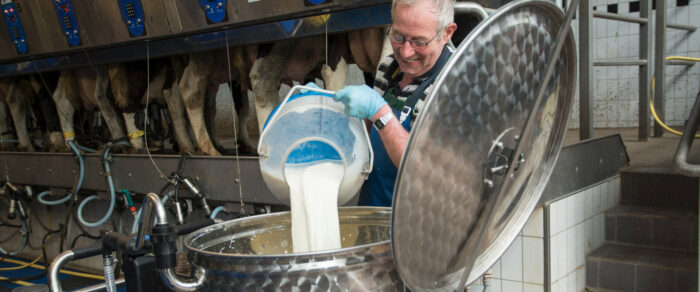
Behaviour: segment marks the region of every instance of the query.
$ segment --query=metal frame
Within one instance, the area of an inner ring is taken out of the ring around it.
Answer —
[[[170,38],[144,39],[122,45],[97,47],[89,50],[81,49],[74,49],[70,51],[0,60],[0,77],[5,77],[30,74],[47,71],[52,71],[77,67],[145,59],[149,53],[151,58],[202,51],[211,50],[227,46],[235,46],[269,42],[285,39],[340,32],[385,25],[390,23],[390,5],[386,4],[358,8],[329,13],[327,27],[313,24],[312,16],[294,18],[282,21],[250,25],[233,28],[224,27],[220,30],[201,33],[194,35],[181,35]],[[285,29],[285,24],[290,21],[297,21],[298,27],[290,32]]]
[[[258,157],[225,157],[195,156],[186,159],[183,174],[195,181],[208,199],[213,200],[266,204],[282,205],[282,203],[274,197],[264,182],[259,168]],[[27,185],[71,189],[79,171],[78,165],[73,155],[66,153],[31,153],[5,152],[0,154],[0,177],[4,177],[13,183]],[[111,165],[111,174],[115,181],[117,189],[129,189],[141,194],[158,191],[167,183],[160,176],[146,155],[114,154]],[[84,156],[86,173],[82,190],[107,192],[107,183],[101,163],[101,156],[97,154],[87,154]],[[153,155],[153,161],[167,175],[176,170],[180,155]],[[193,198],[194,194],[187,191],[180,191],[181,196]],[[240,173],[237,173],[236,163],[240,163]],[[238,193],[240,183],[242,194]]]
[[[651,9],[651,0],[640,0],[640,17],[633,17],[604,12],[593,11],[590,0],[582,0],[579,8],[580,20],[579,24],[580,60],[580,92],[579,96],[580,120],[579,136],[581,140],[592,138],[594,130],[593,115],[593,66],[639,66],[639,126],[638,136],[640,141],[646,141],[649,136],[650,107],[649,99],[652,69],[651,58],[651,43],[652,33],[650,21]],[[593,17],[640,24],[639,49],[639,59],[606,61],[600,60],[593,60],[592,55],[593,51],[592,42],[592,25]],[[696,30],[696,26],[671,23],[666,23],[666,0],[657,0],[657,5],[664,9],[657,9],[655,27],[656,33],[654,66],[658,82],[656,82],[654,96],[656,97],[654,102],[659,116],[663,121],[664,107],[664,65],[673,65],[692,66],[694,62],[680,61],[665,61],[665,34],[666,28],[680,29],[692,32]],[[654,127],[654,136],[659,137],[663,135],[663,128],[655,122]]]

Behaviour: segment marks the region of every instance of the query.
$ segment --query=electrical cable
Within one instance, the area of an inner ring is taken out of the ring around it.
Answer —
[[[664,123],[658,115],[655,108],[653,100],[655,79],[655,73],[652,79],[651,83],[650,102],[650,107],[651,113],[657,123],[663,128],[667,131],[678,136],[682,136],[683,132],[673,129]],[[680,60],[696,62],[700,62],[700,58],[689,57],[679,56],[669,56],[664,59],[667,60]],[[700,134],[695,134],[694,138],[700,138]]]
[[[104,277],[105,276],[86,273],[77,272],[68,270],[61,269],[59,272],[63,274],[75,276],[92,279],[100,280],[104,281]],[[26,264],[26,262],[12,259],[6,259],[5,262],[17,264]],[[45,266],[37,264],[31,264],[30,267],[31,267],[44,270],[47,268]]]

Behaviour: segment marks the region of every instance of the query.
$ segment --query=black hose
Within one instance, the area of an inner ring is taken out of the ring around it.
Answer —
[[[18,277],[14,278],[0,279],[0,282],[4,282],[25,281],[29,281],[34,280],[45,277],[48,269],[44,269],[40,274],[28,276]],[[61,229],[57,230],[48,232],[43,236],[42,241],[42,256],[44,259],[44,265],[47,265],[49,263],[47,259],[46,247],[48,244],[46,241],[50,234],[58,233]],[[3,256],[0,262],[4,261],[6,255]]]

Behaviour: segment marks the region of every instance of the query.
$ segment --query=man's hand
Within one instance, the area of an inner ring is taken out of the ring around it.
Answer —
[[[353,86],[347,86],[336,92],[336,93],[333,97],[334,100],[342,102],[345,106],[345,114],[349,116],[361,119],[371,119],[379,109],[387,103],[376,91],[366,85],[357,85]]]

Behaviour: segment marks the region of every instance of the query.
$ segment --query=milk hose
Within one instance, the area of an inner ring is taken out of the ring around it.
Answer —
[[[85,164],[82,156],[79,151],[78,147],[72,140],[68,140],[67,143],[78,159],[79,165],[79,176],[73,191],[66,195],[65,197],[58,200],[52,201],[45,200],[44,197],[50,193],[47,191],[41,193],[37,196],[37,200],[41,203],[47,205],[58,205],[62,204],[66,202],[71,198],[73,194],[77,194],[82,186],[84,178],[85,172]]]
[[[18,254],[26,247],[28,240],[28,228],[25,219],[21,219],[21,224],[23,232],[23,241],[21,246],[16,250],[11,252],[7,252],[6,250],[1,247],[0,248],[0,253],[7,255],[13,256]],[[22,218],[21,217],[18,210],[15,210],[15,213],[17,213],[18,217]]]
[[[113,212],[115,204],[116,198],[114,183],[109,165],[110,155],[110,151],[114,145],[121,144],[126,144],[126,142],[120,142],[112,145],[111,143],[104,149],[102,160],[106,178],[108,183],[108,187],[110,195],[110,204],[108,208],[107,212],[104,217],[99,220],[95,222],[87,222],[83,217],[82,213],[83,209],[87,203],[97,198],[97,196],[93,195],[86,198],[81,202],[78,208],[77,213],[77,217],[79,222],[85,226],[90,227],[95,227],[100,226],[106,222],[111,216]]]
[[[657,123],[663,128],[667,131],[678,136],[682,136],[682,132],[671,128],[664,123],[658,116],[653,102],[654,87],[655,81],[655,76],[653,76],[651,83],[650,104],[650,108],[652,115]],[[677,56],[669,56],[664,59],[667,60],[682,60],[687,61],[700,62],[700,58],[689,57]],[[700,138],[700,134],[696,134],[693,138]]]
[[[215,208],[212,212],[210,216],[211,219],[215,219],[219,212],[220,212],[225,209],[224,208],[223,206],[219,206]]]

